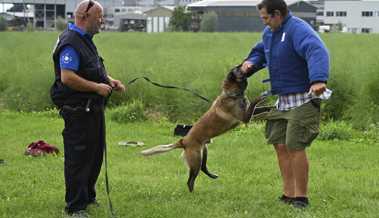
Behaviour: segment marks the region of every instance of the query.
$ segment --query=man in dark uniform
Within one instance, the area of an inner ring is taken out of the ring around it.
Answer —
[[[75,24],[69,24],[67,29],[59,36],[53,55],[56,79],[51,89],[51,96],[53,101],[60,110],[60,113],[64,120],[65,126],[62,134],[64,143],[64,173],[65,177],[66,193],[65,197],[66,203],[65,211],[69,216],[78,217],[87,217],[85,210],[87,206],[92,203],[96,203],[96,198],[95,185],[102,165],[104,149],[106,145],[105,136],[105,131],[104,108],[107,98],[113,90],[120,91],[125,91],[125,87],[121,82],[110,77],[107,73],[103,64],[103,60],[99,55],[96,47],[92,40],[93,36],[98,33],[103,22],[103,8],[98,2],[91,0],[85,0],[80,2],[75,10]]]

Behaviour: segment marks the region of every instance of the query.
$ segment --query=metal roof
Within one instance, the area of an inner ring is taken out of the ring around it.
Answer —
[[[186,5],[189,7],[202,7],[219,6],[256,6],[259,2],[260,1],[248,0],[204,0],[202,1],[201,1],[193,3]]]
[[[187,7],[191,8],[192,7],[210,7],[229,6],[247,6],[254,7],[258,5],[261,1],[262,0],[205,0],[201,1],[193,3],[187,5]],[[287,5],[291,5],[295,3],[302,2],[310,3],[308,1],[300,0],[285,0],[287,4]]]

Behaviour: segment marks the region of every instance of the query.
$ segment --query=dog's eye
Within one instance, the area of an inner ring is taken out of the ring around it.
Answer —
[[[233,71],[229,73],[227,78],[229,79],[227,80],[234,80],[235,79],[235,75],[234,75]]]
[[[236,77],[240,77],[241,76],[241,72],[238,68],[234,68],[236,69],[233,69],[233,73]]]

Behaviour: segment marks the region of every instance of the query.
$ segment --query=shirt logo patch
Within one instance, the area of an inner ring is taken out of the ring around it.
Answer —
[[[65,54],[63,57],[63,62],[66,64],[70,63],[72,61],[72,57],[68,54]]]
[[[284,42],[286,34],[287,33],[283,32],[281,40],[281,42]]]

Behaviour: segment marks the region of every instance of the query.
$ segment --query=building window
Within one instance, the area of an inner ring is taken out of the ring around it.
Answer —
[[[347,12],[345,11],[336,11],[336,16],[339,17],[346,17],[347,16]]]
[[[324,16],[324,12],[323,11],[319,11],[315,13],[317,14],[315,15],[320,16]]]
[[[326,14],[327,17],[330,17],[334,16],[334,12],[332,11],[327,11]]]
[[[362,17],[372,17],[373,15],[373,11],[362,11]]]
[[[348,28],[348,31],[352,33],[357,33],[358,29],[356,28]]]
[[[363,33],[370,33],[371,32],[371,28],[362,28],[361,31]]]

